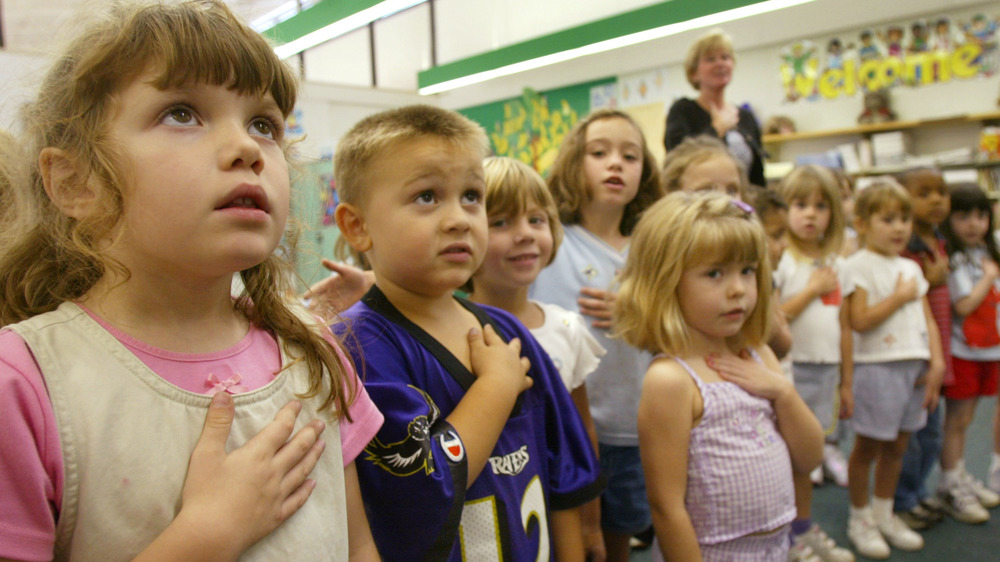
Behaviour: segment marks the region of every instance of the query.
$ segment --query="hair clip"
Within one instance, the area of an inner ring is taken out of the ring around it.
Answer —
[[[731,198],[730,201],[733,205],[745,212],[746,214],[751,215],[755,212],[754,208],[746,202],[739,200],[735,198]]]

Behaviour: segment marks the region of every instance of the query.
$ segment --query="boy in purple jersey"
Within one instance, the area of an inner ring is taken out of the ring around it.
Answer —
[[[386,416],[386,423],[358,460],[359,478],[378,549],[385,559],[507,560],[584,558],[579,507],[599,494],[602,484],[595,455],[572,402],[550,360],[519,321],[499,309],[478,306],[452,296],[478,268],[485,254],[487,235],[482,159],[486,153],[486,137],[480,127],[456,113],[426,106],[411,106],[376,114],[358,122],[339,144],[334,167],[341,200],[335,215],[343,237],[370,262],[377,283],[362,300],[344,313],[344,323],[335,327],[360,369],[367,391]]]

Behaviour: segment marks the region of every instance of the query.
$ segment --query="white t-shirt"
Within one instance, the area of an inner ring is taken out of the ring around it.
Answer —
[[[584,319],[580,314],[566,310],[560,306],[532,301],[540,307],[544,314],[544,322],[542,326],[530,331],[554,363],[568,391],[572,391],[585,383],[587,375],[596,369],[606,351],[587,329]]]
[[[813,299],[789,325],[793,343],[790,355],[793,362],[802,363],[839,364],[841,360],[839,316],[843,300],[843,290],[844,284],[843,269],[844,260],[836,255],[830,255],[825,261],[819,262],[810,258],[806,258],[790,250],[786,250],[782,255],[774,275],[775,284],[781,295],[782,304],[805,290],[813,272],[821,266],[830,265],[837,271],[839,288],[827,295]]]
[[[930,358],[929,339],[923,301],[929,286],[919,266],[915,261],[898,256],[885,256],[866,249],[862,249],[846,259],[844,264],[845,296],[849,295],[857,288],[865,289],[869,306],[874,306],[894,293],[899,274],[905,279],[917,279],[918,296],[901,307],[878,326],[864,333],[854,332],[854,358],[856,362],[884,362]]]

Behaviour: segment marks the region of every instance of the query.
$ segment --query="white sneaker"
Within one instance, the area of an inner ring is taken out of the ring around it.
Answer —
[[[922,549],[924,545],[924,541],[921,535],[911,529],[896,515],[892,514],[888,521],[882,522],[876,521],[877,527],[886,541],[894,547],[907,551],[914,551]]]
[[[793,547],[799,545],[806,545],[814,554],[817,560],[825,562],[854,562],[855,558],[852,552],[842,547],[838,547],[834,540],[827,535],[815,522],[806,533],[792,537]]]
[[[988,478],[988,485],[991,490],[1000,494],[1000,464],[995,459],[991,461]]]
[[[789,550],[788,557],[788,562],[824,562],[819,558],[813,552],[805,543],[800,542],[796,543],[793,539],[793,543]]]
[[[870,510],[866,514],[859,516],[849,516],[847,531],[848,538],[860,555],[873,559],[887,559],[891,552],[889,547],[876,525]]]
[[[822,465],[810,472],[810,479],[813,485],[818,486],[823,485],[823,470]]]
[[[824,475],[832,480],[839,486],[846,487],[848,483],[847,462],[840,448],[836,444],[828,443],[824,445],[822,466]]]
[[[980,524],[989,520],[989,514],[979,502],[975,495],[960,482],[953,482],[938,488],[937,494],[942,503],[944,511],[960,522],[971,524]]]
[[[985,484],[963,469],[961,473],[962,484],[972,492],[981,505],[985,508],[992,508],[1000,505],[1000,494],[998,494],[986,486]]]

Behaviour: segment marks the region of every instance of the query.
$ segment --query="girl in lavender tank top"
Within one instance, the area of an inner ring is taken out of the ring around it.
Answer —
[[[822,427],[782,373],[777,360],[766,344],[769,335],[771,282],[766,236],[751,207],[719,193],[672,193],[648,209],[636,227],[615,303],[615,333],[632,345],[657,354],[646,372],[638,414],[640,449],[656,536],[655,560],[786,561],[789,547],[788,528],[795,514],[792,474],[807,474],[821,462],[823,441]]]

